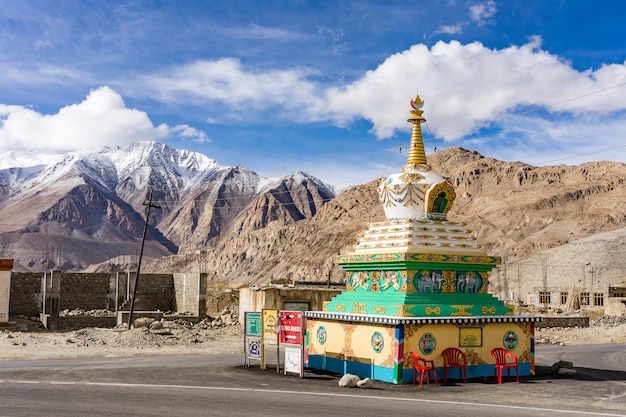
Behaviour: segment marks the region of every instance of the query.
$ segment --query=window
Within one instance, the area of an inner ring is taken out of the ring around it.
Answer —
[[[593,295],[594,305],[597,306],[604,306],[604,294],[602,293],[594,293]]]
[[[562,305],[567,303],[568,293],[566,292],[561,292],[560,295],[560,304],[562,304]]]
[[[590,293],[588,292],[581,292],[580,295],[580,305],[583,306],[589,306],[590,304]]]
[[[550,304],[551,300],[551,295],[549,291],[540,291],[539,294],[539,302],[542,304]]]

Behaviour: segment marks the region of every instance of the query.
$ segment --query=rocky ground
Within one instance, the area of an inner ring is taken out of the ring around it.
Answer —
[[[92,357],[113,357],[147,355],[216,354],[243,353],[243,328],[237,323],[212,328],[207,321],[195,324],[181,320],[153,323],[129,330],[104,328],[88,328],[64,332],[50,332],[37,327],[24,330],[3,330],[0,334],[0,360],[19,359],[42,359]],[[598,343],[626,343],[626,316],[604,317],[592,320],[591,325],[585,328],[536,328],[536,344],[549,344],[568,345]],[[21,328],[25,329],[23,320]]]
[[[586,344],[626,343],[626,315],[620,316],[604,316],[591,321],[589,327],[580,327],[564,328],[560,327],[550,328],[536,328],[536,344],[543,344],[573,345]]]
[[[24,318],[16,318],[16,328],[0,331],[0,359],[38,359],[96,357],[113,357],[147,355],[210,354],[219,354],[243,352],[243,331],[238,322],[237,309],[227,306],[216,318],[206,319],[196,323],[183,319],[155,321],[147,318],[139,318],[134,321],[133,329],[127,330],[125,325],[117,328],[86,328],[69,331],[50,331],[43,329],[40,323],[34,319]]]

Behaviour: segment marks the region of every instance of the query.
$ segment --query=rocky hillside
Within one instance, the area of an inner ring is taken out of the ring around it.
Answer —
[[[475,231],[478,240],[490,253],[499,254],[508,261],[518,260],[538,251],[559,246],[594,234],[626,227],[626,164],[605,161],[589,163],[577,166],[559,166],[536,167],[518,162],[503,162],[458,148],[451,148],[430,156],[429,161],[434,169],[448,176],[455,187],[458,196],[449,218],[467,223],[469,229]]]
[[[468,228],[476,233],[477,240],[489,254],[502,256],[504,263],[513,263],[550,248],[556,248],[579,239],[626,227],[626,163],[597,162],[574,166],[535,167],[519,162],[502,162],[459,148],[450,148],[428,156],[432,169],[448,177],[456,187],[457,197],[448,219],[467,223]],[[343,251],[349,251],[370,222],[384,219],[384,213],[377,199],[377,180],[347,190],[324,205],[314,217],[289,224],[277,221],[249,233],[232,235],[213,248],[179,256],[161,258],[146,266],[145,271],[159,272],[189,270],[207,272],[211,280],[219,282],[245,282],[256,284],[278,279],[323,281],[330,272],[334,281],[341,280],[341,271],[333,265],[334,256]]]
[[[39,155],[14,152],[0,155],[0,256],[14,259],[16,264],[35,271],[54,269],[80,271],[93,264],[101,264],[93,270],[119,270],[136,262],[140,247],[145,223],[146,203],[150,196],[151,209],[146,234],[144,257],[148,259],[179,253],[190,253],[199,248],[211,247],[233,236],[245,235],[274,222],[289,224],[314,216],[322,205],[336,195],[334,188],[303,172],[294,172],[275,179],[265,178],[242,166],[233,167],[223,166],[204,155],[153,142],[140,142],[118,149],[84,150],[42,159]]]

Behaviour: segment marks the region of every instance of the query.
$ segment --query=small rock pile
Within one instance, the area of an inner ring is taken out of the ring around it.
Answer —
[[[592,321],[591,325],[596,326],[615,327],[626,323],[626,314],[623,314],[619,316],[602,316],[597,319]]]
[[[221,312],[218,316],[214,318],[208,317],[202,320],[196,324],[196,328],[197,327],[204,329],[212,329],[217,328],[234,326],[239,324],[239,309],[237,305],[227,305]]]
[[[91,317],[113,317],[117,314],[109,310],[105,309],[96,309],[88,310],[77,308],[72,310],[68,309],[65,309],[59,312],[59,316],[62,317],[90,316]]]

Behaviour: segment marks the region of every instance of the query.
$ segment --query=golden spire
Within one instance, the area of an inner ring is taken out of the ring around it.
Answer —
[[[417,93],[414,99],[410,101],[412,109],[410,112],[412,116],[407,119],[407,121],[413,124],[408,156],[407,161],[407,165],[416,167],[420,165],[427,165],[427,163],[422,136],[421,123],[426,122],[426,119],[422,116],[423,112],[421,109],[424,103],[419,96]]]

